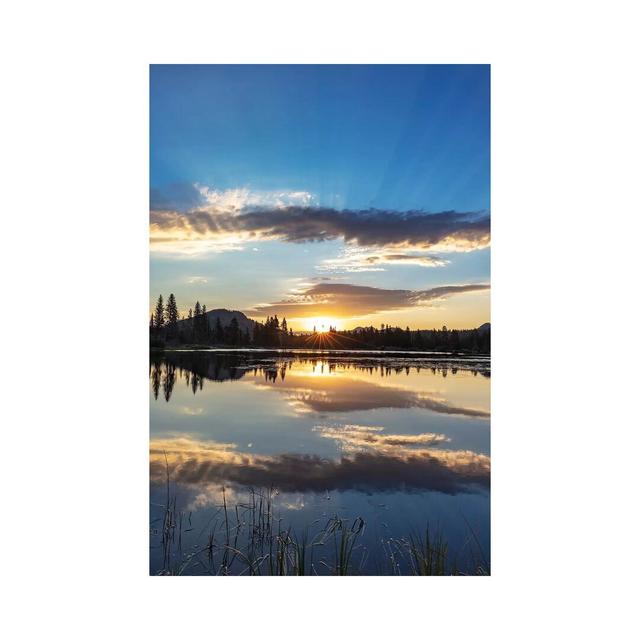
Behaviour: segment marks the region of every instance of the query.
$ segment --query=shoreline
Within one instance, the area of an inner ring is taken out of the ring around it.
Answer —
[[[150,354],[159,354],[169,352],[193,352],[230,353],[245,353],[290,355],[327,355],[334,354],[347,356],[352,355],[400,356],[411,357],[428,357],[448,359],[453,358],[490,360],[491,353],[473,353],[461,351],[429,351],[407,350],[399,348],[389,349],[322,349],[275,347],[237,347],[202,345],[182,345],[178,346],[150,347]]]

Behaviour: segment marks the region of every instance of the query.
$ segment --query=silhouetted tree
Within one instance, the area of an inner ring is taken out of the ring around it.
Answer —
[[[157,301],[156,305],[154,321],[154,325],[156,329],[161,329],[164,325],[164,315],[165,317],[163,298],[161,294],[160,294]]]
[[[175,297],[173,293],[171,293],[168,299],[165,311],[165,317],[169,335],[173,338],[177,333],[178,310]]]

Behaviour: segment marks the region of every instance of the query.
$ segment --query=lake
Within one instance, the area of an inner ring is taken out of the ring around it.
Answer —
[[[151,354],[150,372],[150,573],[154,575],[380,575],[489,574],[490,562],[490,358],[442,354],[371,352],[295,352],[222,350],[184,351]]]

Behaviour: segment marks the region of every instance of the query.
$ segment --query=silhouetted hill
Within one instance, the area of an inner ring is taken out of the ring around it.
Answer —
[[[223,328],[228,327],[231,323],[232,319],[236,318],[240,329],[243,333],[247,329],[251,334],[256,321],[248,318],[243,312],[221,308],[211,310],[206,312],[207,319],[210,330],[215,330],[217,319],[219,319]],[[187,319],[178,321],[179,328],[183,329],[192,327],[193,319]]]

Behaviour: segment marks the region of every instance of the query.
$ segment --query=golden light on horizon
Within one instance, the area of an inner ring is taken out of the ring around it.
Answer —
[[[339,330],[340,328],[338,319],[327,317],[312,317],[305,320],[305,330],[312,331],[314,330],[318,333],[327,333],[331,327]]]

